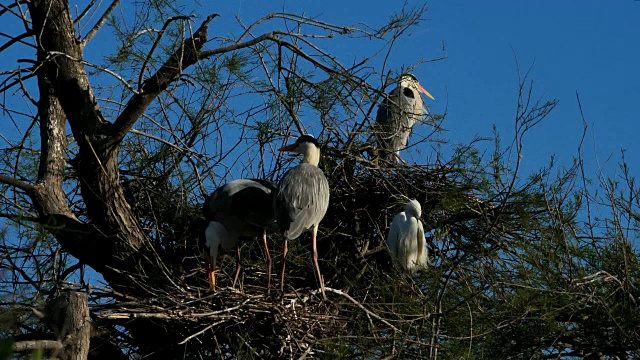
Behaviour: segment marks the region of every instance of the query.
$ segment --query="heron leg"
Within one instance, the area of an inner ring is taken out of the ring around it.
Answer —
[[[215,291],[215,268],[213,264],[212,260],[210,256],[206,255],[205,258],[207,269],[208,280],[210,289],[214,291]]]
[[[316,238],[318,226],[314,224],[312,232],[313,256],[313,258],[317,273],[320,284],[322,295],[325,300],[327,299],[325,292],[324,283],[319,267],[318,263],[317,244]]]
[[[238,279],[241,268],[240,261],[240,246],[236,246],[236,271],[232,287],[233,288],[235,289],[235,286]]]
[[[282,264],[281,284],[280,290],[282,291],[280,292],[284,292],[284,283],[285,273],[286,257],[288,250],[287,244],[288,240],[285,236],[284,242],[284,246]]]
[[[263,233],[263,239],[267,261],[267,269],[268,283],[267,288],[268,286],[268,292],[266,293],[270,294],[270,286],[271,274],[272,262],[269,251],[268,247],[266,233],[266,229]]]

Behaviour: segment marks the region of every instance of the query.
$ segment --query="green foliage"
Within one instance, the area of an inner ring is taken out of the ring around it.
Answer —
[[[14,342],[12,339],[8,339],[4,338],[6,339],[0,339],[0,360],[5,360],[9,359],[12,353],[13,346]],[[0,323],[2,323],[1,320]]]

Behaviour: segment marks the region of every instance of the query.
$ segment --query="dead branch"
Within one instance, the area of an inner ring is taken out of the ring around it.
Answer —
[[[63,347],[62,341],[52,340],[34,340],[32,341],[20,341],[13,344],[13,350],[17,352],[29,351],[38,349],[53,350],[60,351]]]

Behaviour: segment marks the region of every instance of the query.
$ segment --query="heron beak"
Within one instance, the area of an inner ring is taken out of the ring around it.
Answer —
[[[211,257],[207,254],[205,256],[205,260],[207,267],[207,272],[209,285],[211,290],[215,291],[215,270],[213,266]]]
[[[283,152],[286,151],[291,152],[295,152],[297,148],[297,143],[291,143],[293,144],[289,144],[279,149],[279,151]]]
[[[418,90],[433,100],[435,100],[433,96],[423,87],[418,83],[416,81],[416,85],[418,89]]]

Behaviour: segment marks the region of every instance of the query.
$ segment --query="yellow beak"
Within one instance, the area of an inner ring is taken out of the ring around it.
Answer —
[[[214,269],[211,257],[207,254],[204,255],[207,269],[208,280],[209,284],[211,290],[215,291],[215,282],[216,284],[215,277],[215,269]]]
[[[416,83],[418,90],[433,100],[435,100],[435,98],[423,87],[418,83],[416,81]]]
[[[297,147],[297,143],[291,143],[293,144],[289,144],[279,149],[279,151],[283,152],[284,151],[295,151],[296,147]]]

